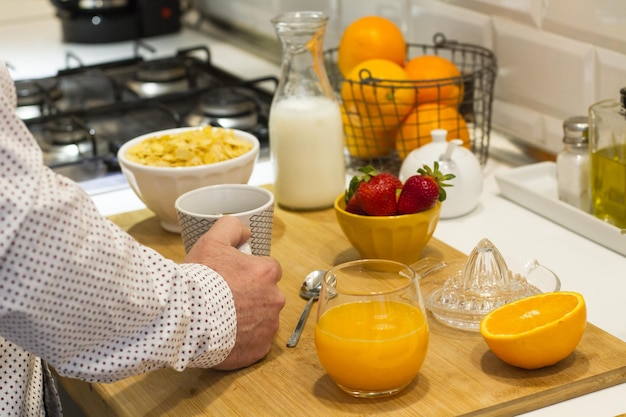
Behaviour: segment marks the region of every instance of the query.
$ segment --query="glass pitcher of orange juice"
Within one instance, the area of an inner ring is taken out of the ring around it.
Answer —
[[[379,397],[392,395],[399,392],[411,383],[418,373],[426,356],[429,339],[429,329],[418,281],[418,276],[412,268],[396,261],[366,259],[344,263],[329,270],[325,275],[318,308],[318,315],[315,330],[315,342],[318,358],[331,379],[345,392],[356,397]]]

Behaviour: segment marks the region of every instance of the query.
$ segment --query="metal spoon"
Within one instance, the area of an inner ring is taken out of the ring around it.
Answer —
[[[326,272],[325,270],[314,270],[309,273],[302,284],[300,290],[300,296],[308,301],[300,317],[292,334],[287,342],[287,347],[295,347],[298,342],[304,326],[308,317],[313,302],[318,299],[321,292],[323,278]]]

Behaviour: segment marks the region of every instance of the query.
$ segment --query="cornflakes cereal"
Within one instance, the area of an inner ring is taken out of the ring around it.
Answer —
[[[145,165],[161,167],[188,167],[214,163],[231,159],[250,151],[253,147],[252,143],[237,138],[233,130],[207,126],[203,128],[191,130],[184,132],[149,138],[132,147],[127,151],[126,156],[131,161]]]

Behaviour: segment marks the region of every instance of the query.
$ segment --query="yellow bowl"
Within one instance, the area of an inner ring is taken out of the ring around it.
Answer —
[[[389,259],[404,263],[409,265],[419,260],[422,251],[431,238],[438,222],[442,203],[438,202],[432,209],[412,214],[389,216],[369,216],[353,214],[345,211],[345,205],[344,193],[335,200],[334,207],[338,223],[346,236],[363,258]]]

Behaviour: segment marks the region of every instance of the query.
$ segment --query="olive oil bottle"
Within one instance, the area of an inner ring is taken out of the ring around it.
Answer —
[[[620,90],[620,100],[605,100],[591,106],[589,110],[589,131],[591,162],[591,185],[593,212],[595,216],[622,229],[626,229],[626,87]]]

